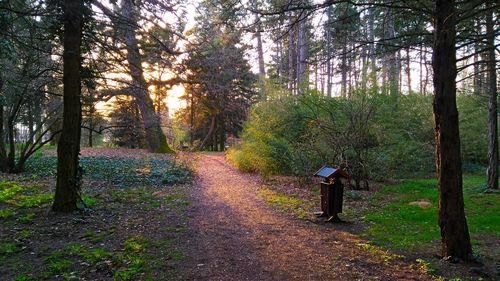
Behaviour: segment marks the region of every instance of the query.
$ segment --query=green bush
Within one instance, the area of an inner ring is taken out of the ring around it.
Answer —
[[[434,129],[432,109],[432,96],[415,94],[400,96],[396,102],[393,97],[365,92],[354,92],[350,98],[328,98],[314,92],[299,96],[290,96],[284,91],[272,88],[267,90],[267,95],[251,108],[249,118],[244,127],[240,145],[228,150],[228,159],[239,169],[258,173],[263,175],[278,174],[287,174],[303,176],[310,175],[317,168],[324,164],[343,166],[359,179],[368,179],[406,178],[428,176],[435,172],[434,151]],[[486,119],[486,105],[483,98],[464,94],[459,94],[457,101],[460,113],[460,121],[462,152],[465,170],[477,172],[485,168],[481,166],[486,163],[487,134]]]

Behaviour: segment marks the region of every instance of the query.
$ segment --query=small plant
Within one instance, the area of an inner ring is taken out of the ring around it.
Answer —
[[[6,181],[0,181],[0,202],[6,202],[14,197],[24,189],[20,186],[15,183]]]
[[[17,220],[24,223],[29,223],[33,221],[35,216],[35,214],[33,213],[30,213],[26,214],[22,216],[18,217],[18,219]]]
[[[83,252],[82,255],[84,261],[90,264],[96,264],[96,263],[111,257],[112,253],[102,248],[94,248],[96,249],[92,249],[87,252]]]
[[[38,207],[40,208],[45,207],[49,205],[53,198],[53,194],[43,193],[39,194],[31,195],[20,195],[9,201],[9,203],[10,203],[19,207],[28,208]]]
[[[18,237],[21,239],[26,239],[30,238],[33,234],[33,231],[28,229],[24,229],[22,230],[18,233]]]
[[[0,243],[0,255],[3,255],[15,253],[19,251],[20,250],[16,244],[12,243]]]
[[[47,265],[48,271],[43,274],[47,278],[52,275],[62,273],[68,270],[72,263],[71,261],[65,258],[65,253],[61,250],[57,250],[53,252],[50,255],[45,258],[45,261]]]
[[[83,196],[82,201],[83,199],[83,201],[86,206],[87,207],[91,208],[97,205],[98,203],[97,199],[87,196]]]
[[[132,237],[128,239],[124,242],[125,249],[126,251],[139,252],[144,251],[145,248],[149,246],[150,242],[145,238],[140,236],[135,236],[137,237]]]
[[[0,219],[6,219],[10,218],[14,216],[14,212],[10,209],[4,209],[0,210]]]
[[[82,244],[75,244],[71,243],[73,244],[68,244],[66,248],[69,252],[69,254],[74,255],[79,255],[85,252],[86,252],[85,246]]]
[[[180,251],[176,250],[177,251],[173,251],[170,255],[174,261],[183,261],[186,257],[184,253]]]
[[[114,279],[122,281],[135,280],[137,275],[144,271],[144,268],[145,264],[144,259],[140,256],[129,256],[128,259],[128,263],[129,263],[127,267],[119,270],[114,273]]]
[[[34,281],[35,279],[31,276],[27,274],[21,273],[23,274],[19,274],[14,277],[14,281]]]

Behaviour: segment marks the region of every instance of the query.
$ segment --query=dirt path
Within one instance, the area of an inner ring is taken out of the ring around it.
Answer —
[[[334,228],[322,226],[292,218],[274,211],[255,194],[260,185],[258,177],[242,173],[229,166],[221,154],[204,154],[196,161],[197,183],[192,194],[192,219],[190,225],[191,244],[194,258],[193,270],[190,279],[195,280],[373,280],[425,280],[431,278],[418,271],[416,265],[412,266],[400,259],[391,260],[377,252],[364,249],[357,244],[364,242],[352,234]]]

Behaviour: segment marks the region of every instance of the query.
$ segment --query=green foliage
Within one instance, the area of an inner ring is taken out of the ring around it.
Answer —
[[[84,261],[90,264],[96,264],[96,263],[111,257],[112,253],[104,249],[100,248],[96,248],[88,251],[84,251],[81,255]]]
[[[192,30],[194,37],[193,44],[188,46],[189,56],[182,62],[187,70],[187,80],[199,82],[187,84],[186,93],[184,97],[190,106],[180,114],[190,128],[190,137],[192,142],[199,142],[200,148],[219,151],[224,151],[226,134],[238,135],[241,130],[241,125],[246,117],[246,111],[255,100],[256,94],[253,87],[257,77],[251,72],[251,68],[245,54],[248,45],[242,44],[242,31],[235,29],[233,24],[229,24],[228,19],[234,19],[235,13],[227,13],[221,6],[202,1],[198,7],[199,17],[196,18],[196,25]]]
[[[53,195],[48,193],[43,193],[39,188],[22,186],[12,182],[0,181],[0,202],[5,203],[22,208],[45,207],[52,201]],[[9,211],[5,210],[7,211],[2,211],[3,215],[0,215],[0,217],[9,215]]]
[[[367,92],[354,92],[350,99],[336,98],[328,98],[313,92],[298,97],[289,95],[284,91],[269,85],[266,90],[267,96],[251,108],[249,120],[246,122],[239,146],[231,148],[228,152],[228,159],[239,169],[258,173],[263,175],[278,174],[288,174],[302,176],[311,175],[315,169],[326,163],[343,167],[359,180],[368,179],[383,180],[391,178],[427,177],[435,172],[434,151],[434,129],[432,111],[432,96],[414,94],[399,96],[396,102],[392,96],[374,94]],[[469,172],[485,171],[483,165],[486,161],[486,116],[485,107],[480,98],[463,94],[458,96],[458,104],[461,115],[461,139],[464,169]]]
[[[440,240],[440,235],[437,220],[438,197],[437,182],[433,178],[424,180],[405,180],[401,184],[382,187],[372,199],[373,208],[369,209],[365,215],[366,220],[373,222],[366,232],[378,242],[399,249],[411,249]],[[500,199],[500,194],[488,194],[477,192],[477,188],[484,184],[484,178],[476,176],[469,176],[464,178],[464,193],[465,209],[468,221],[469,229],[473,238],[477,235],[492,235],[500,238],[500,207],[497,203]],[[426,200],[432,204],[427,208],[408,204],[420,200]]]
[[[23,190],[23,188],[17,184],[13,182],[4,181],[0,181],[0,202],[6,202],[11,199]]]
[[[111,123],[115,127],[111,132],[111,137],[112,143],[120,147],[135,148],[145,148],[146,146],[145,131],[139,111],[137,103],[134,99],[124,98],[126,99],[118,98],[114,103],[113,111],[110,113]]]
[[[18,217],[18,221],[26,223],[29,223],[33,221],[35,217],[35,214],[33,213],[29,213]]]
[[[148,240],[143,237],[138,236],[136,237],[132,237],[128,239],[124,242],[125,250],[127,251],[136,252],[140,252],[142,251],[150,244]]]
[[[147,185],[158,185],[165,184],[170,185],[189,181],[191,177],[191,171],[185,165],[174,162],[176,161],[152,159],[122,158],[92,157],[84,157],[79,161],[84,170],[84,175],[96,180],[101,180],[110,182],[114,184],[124,186]],[[26,173],[41,177],[55,176],[57,164],[57,157],[40,157],[30,159],[26,165]]]
[[[170,255],[174,261],[182,261],[186,259],[186,255],[181,251],[173,251]]]
[[[457,104],[459,111],[460,131],[462,156],[467,168],[473,173],[479,169],[483,171],[485,169],[476,164],[487,164],[487,111],[487,99],[483,96],[462,94],[457,96]],[[473,167],[475,163],[477,167]]]
[[[26,239],[30,238],[33,234],[33,231],[28,229],[25,229],[21,230],[18,234],[18,238],[21,239]]]
[[[6,219],[10,218],[14,216],[14,212],[10,209],[4,209],[0,210],[0,219]]]
[[[25,274],[21,274],[17,275],[14,279],[16,281],[31,281],[35,280],[34,278],[29,275]]]
[[[72,261],[66,258],[64,252],[60,250],[52,252],[52,253],[44,259],[47,266],[48,272],[44,273],[45,277],[48,277],[52,275],[59,274],[60,274],[67,271],[70,267],[72,265]]]
[[[140,274],[144,269],[145,263],[144,259],[140,256],[129,256],[128,259],[128,266],[122,269],[116,271],[113,276],[115,281],[116,280],[120,280],[124,281],[131,280],[136,280],[138,274]]]
[[[0,256],[14,253],[18,252],[20,249],[16,244],[12,243],[0,243]]]

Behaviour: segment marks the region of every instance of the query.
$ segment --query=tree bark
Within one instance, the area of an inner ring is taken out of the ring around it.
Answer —
[[[419,58],[419,90],[420,94],[425,94],[425,91],[423,87],[423,59],[424,53],[423,42],[420,46],[419,53],[420,51]]]
[[[255,35],[257,42],[258,64],[259,62],[259,78],[263,81],[265,78],[265,66],[263,49],[263,45],[261,31],[261,22],[258,14],[255,14],[256,30]]]
[[[5,129],[4,122],[4,107],[3,102],[0,101],[0,171],[6,171],[7,167],[6,166],[7,161],[6,157],[7,157],[6,153],[5,140],[5,134],[4,127]],[[2,91],[3,81],[1,75],[0,78],[0,92]]]
[[[456,78],[457,74],[456,63],[456,51],[455,47],[456,35],[455,27],[456,21],[455,0],[437,0],[435,5],[434,18],[435,24],[433,53],[434,87],[435,93],[433,103],[433,108],[435,123],[436,153],[436,159],[439,193],[439,213],[438,222],[441,230],[442,244],[442,257],[450,257],[467,260],[471,258],[472,251],[467,223],[464,211],[464,206],[462,184],[459,125],[458,112],[456,104]]]
[[[346,98],[347,94],[347,73],[348,69],[347,62],[347,42],[346,38],[342,38],[342,45],[341,64],[340,68],[341,72],[341,96]]]
[[[398,57],[398,52],[394,50],[390,50],[386,61],[388,70],[389,94],[394,97],[399,96],[400,72],[401,67],[400,66],[401,63]],[[388,13],[387,18],[387,25],[388,39],[390,40],[396,36],[395,31],[394,14],[393,16],[394,10],[390,9],[386,12]]]
[[[474,68],[473,66],[474,71],[473,76],[473,88],[474,94],[478,95],[483,94],[484,90],[484,81],[483,65],[481,62],[481,60],[482,42],[478,40],[478,41],[474,43],[474,51],[475,53],[473,58],[474,62]],[[475,27],[478,33],[482,33],[481,30],[482,26],[480,17],[475,22]]]
[[[207,142],[209,141],[213,134],[215,130],[216,124],[216,116],[214,115],[212,115],[211,120],[211,124],[209,128],[209,130],[207,134],[202,142],[199,147],[199,149],[203,149],[206,145]]]
[[[15,126],[12,114],[8,119],[7,122],[7,129],[9,146],[9,150],[7,156],[7,170],[10,172],[14,172],[15,168],[15,152],[16,148],[15,143]]]
[[[411,62],[410,51],[410,47],[407,47],[406,52],[407,57],[406,58],[407,61],[406,62],[407,65],[406,70],[407,79],[408,87],[408,94],[411,94],[412,90],[411,81]]]
[[[297,47],[298,51],[297,66],[297,80],[298,94],[304,94],[308,87],[307,70],[307,44],[306,39],[307,41],[306,34],[306,17],[302,15],[299,17],[298,30],[298,34]],[[302,13],[306,13],[303,10]]]
[[[162,153],[169,153],[173,152],[167,143],[165,135],[162,130],[159,116],[156,114],[153,101],[148,92],[148,86],[144,76],[142,65],[142,59],[139,50],[139,45],[136,36],[135,26],[137,26],[137,21],[132,0],[123,0],[121,10],[124,21],[121,27],[124,41],[127,51],[127,60],[130,73],[132,80],[132,86],[136,100],[138,104],[143,122],[146,135],[146,140],[148,147],[151,152]]]
[[[52,206],[52,211],[65,212],[70,212],[77,209],[77,205],[78,193],[80,188],[79,184],[80,180],[79,176],[79,157],[81,128],[80,130],[82,116],[81,109],[81,78],[80,74],[81,60],[80,56],[81,50],[82,29],[83,15],[83,1],[79,0],[68,0],[63,3],[64,17],[64,27],[63,42],[64,46],[63,59],[63,82],[64,86],[63,93],[64,106],[63,113],[63,127],[57,150],[58,157],[56,190],[54,202]]]
[[[499,189],[498,180],[499,179],[498,172],[498,160],[499,156],[498,151],[498,115],[497,84],[496,66],[494,25],[493,18],[493,9],[490,7],[494,5],[491,0],[487,1],[487,3],[489,10],[486,17],[486,24],[488,55],[488,65],[487,63],[489,80],[488,87],[489,96],[488,129],[488,166],[487,171],[488,179],[487,186],[491,189]]]
[[[294,22],[293,17],[291,12],[290,11],[289,20],[288,43],[288,89],[291,94],[294,94],[295,87],[296,65],[295,61],[296,61],[294,38]]]
[[[255,15],[256,26],[255,37],[257,41],[257,49],[259,68],[259,77],[260,91],[261,95],[264,95],[265,91],[265,75],[266,77],[265,68],[264,55],[263,50],[263,46],[262,37],[260,29],[261,29],[260,19],[257,13]]]
[[[374,39],[375,41],[374,34],[374,24],[375,20],[374,13],[374,7],[372,4],[368,9],[368,26],[367,30],[369,43],[368,47],[369,49],[369,56],[371,72],[370,74],[371,78],[371,86],[376,92],[377,88],[377,75],[375,50]],[[370,3],[373,4],[373,0],[371,0]]]

